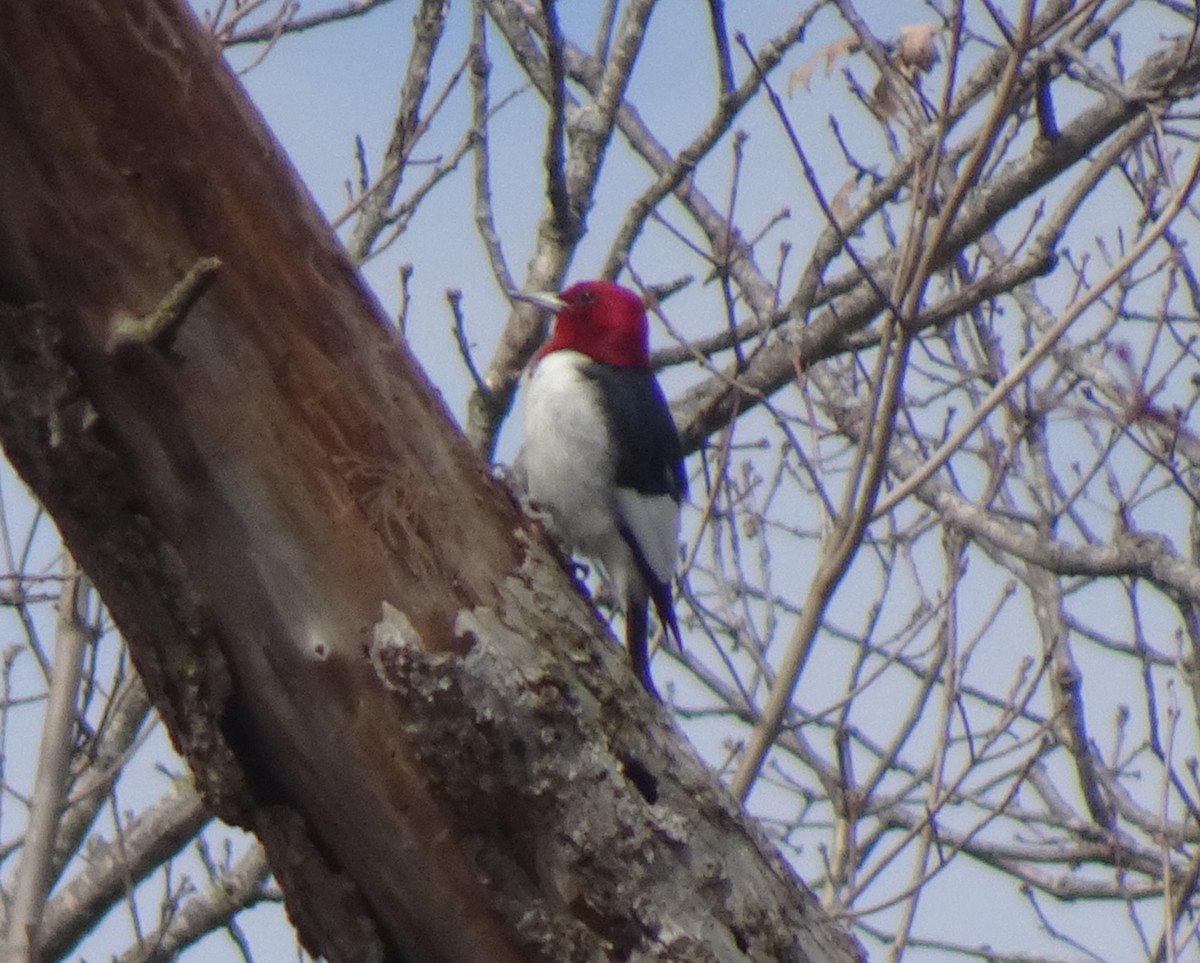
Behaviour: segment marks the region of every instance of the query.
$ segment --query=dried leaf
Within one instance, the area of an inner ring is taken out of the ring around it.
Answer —
[[[852,199],[858,183],[858,175],[852,175],[837,191],[830,200],[829,205],[830,211],[837,226],[844,230],[848,224],[853,213]]]
[[[929,71],[939,58],[935,39],[941,31],[941,25],[933,21],[901,27],[892,64],[910,77]]]
[[[911,81],[929,70],[940,59],[935,40],[941,30],[940,24],[929,22],[901,27],[899,37],[892,47],[889,57],[889,63],[900,75]],[[899,110],[899,98],[891,79],[886,76],[881,78],[872,92],[872,104],[881,118],[892,117]]]
[[[887,76],[881,76],[872,92],[871,103],[878,116],[885,119],[894,116],[899,106],[899,100],[896,95],[894,87]]]
[[[819,61],[823,58],[825,62],[825,75],[829,76],[839,58],[860,48],[859,37],[851,35],[829,44],[821,48],[799,67],[794,70],[788,75],[787,92],[789,96],[798,88],[802,86],[808,91],[811,77]]]

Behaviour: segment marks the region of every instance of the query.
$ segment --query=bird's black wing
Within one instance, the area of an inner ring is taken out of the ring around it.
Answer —
[[[595,383],[602,396],[604,413],[609,420],[610,436],[615,447],[616,485],[646,495],[669,495],[677,504],[686,496],[687,484],[679,435],[660,386],[650,369],[628,369],[594,362],[585,369],[586,376]]]
[[[678,506],[686,495],[687,483],[680,440],[664,395],[652,372],[647,369],[628,369],[594,362],[584,370],[600,392],[615,458],[615,484],[618,488],[631,490],[642,496],[667,496]],[[632,519],[625,518],[620,525],[620,532],[630,549],[650,600],[665,631],[681,646],[681,636],[673,606],[669,575],[664,579],[647,557],[641,539],[645,533],[634,532]],[[645,631],[645,603],[628,599],[627,642],[634,665],[645,682],[648,678]]]

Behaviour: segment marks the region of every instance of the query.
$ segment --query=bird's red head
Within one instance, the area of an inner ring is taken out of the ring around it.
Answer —
[[[601,362],[624,368],[643,368],[649,366],[648,329],[644,305],[638,295],[610,281],[596,280],[576,283],[558,296],[560,304],[550,337],[537,354],[537,359],[557,350],[575,350]]]

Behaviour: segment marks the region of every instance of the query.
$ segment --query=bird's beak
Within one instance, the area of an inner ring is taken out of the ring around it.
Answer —
[[[532,292],[508,291],[509,297],[514,300],[529,303],[548,311],[557,312],[566,306],[560,297],[555,292]]]

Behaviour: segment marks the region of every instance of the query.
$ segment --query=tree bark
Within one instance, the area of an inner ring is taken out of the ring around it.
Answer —
[[[219,816],[259,834],[306,947],[333,960],[854,960],[859,948],[821,909],[634,680],[539,535],[490,479],[355,273],[281,152],[187,8],[171,0],[0,1],[0,435],[11,460],[48,509],[106,602],[205,801]]]

